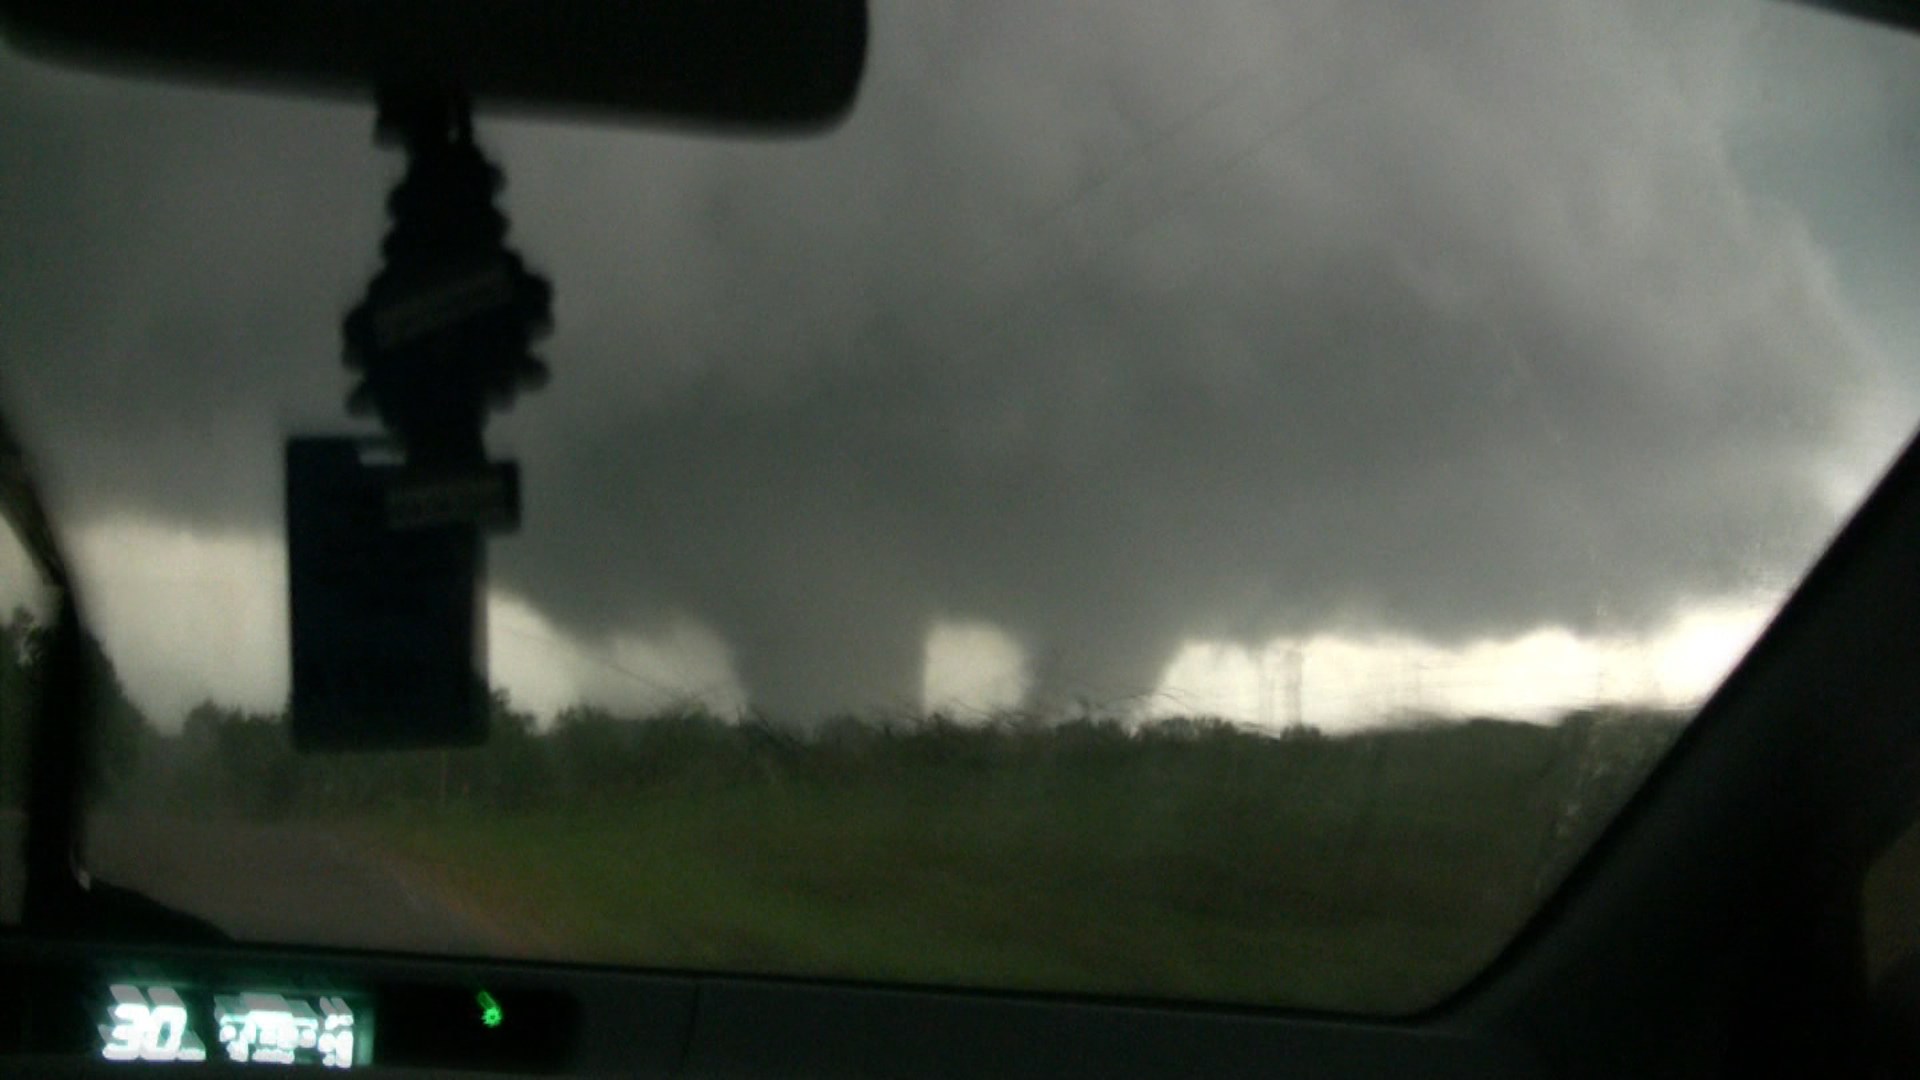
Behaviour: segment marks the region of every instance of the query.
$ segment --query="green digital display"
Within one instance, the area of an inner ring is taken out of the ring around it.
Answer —
[[[371,1018],[364,1006],[356,1009],[345,996],[302,994],[262,990],[237,990],[231,993],[205,992],[177,985],[124,983],[109,985],[105,1020],[98,1024],[101,1059],[117,1062],[202,1063],[210,1057],[236,1065],[308,1065],[342,1069],[371,1063]]]
[[[107,1061],[200,1062],[206,1059],[205,1043],[193,1032],[183,1000],[174,988],[162,986],[143,989],[127,984],[115,984],[109,988],[112,999],[107,1022],[100,1025],[102,1041],[101,1056]]]

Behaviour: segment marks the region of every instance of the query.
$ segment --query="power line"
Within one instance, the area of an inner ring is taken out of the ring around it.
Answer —
[[[1040,281],[1017,290],[981,314],[972,324],[1004,332],[1014,309],[1058,285],[1072,273],[1104,260],[1203,188],[1265,152],[1277,140],[1310,120],[1345,91],[1350,74],[1311,98],[1245,145],[1196,175],[1194,180],[1173,190],[1153,209],[1081,257],[1070,260]],[[963,347],[938,350],[952,356],[973,350]]]
[[[671,687],[631,669],[608,658],[567,643],[555,637],[510,624],[497,624],[497,628],[516,637],[542,644],[575,659],[584,659],[619,675],[649,690],[658,696],[669,701],[704,698],[718,688],[714,683],[699,689]]]
[[[1279,120],[1260,131],[1252,141],[1197,174],[1197,180],[1174,189],[1156,207],[1091,251],[1030,283],[980,312],[968,325],[994,327],[1004,326],[1004,314],[1042,290],[1056,286],[1067,274],[1095,262],[1135,236],[1207,184],[1257,156],[1276,140],[1314,117],[1351,83],[1357,69],[1350,67],[1337,76],[1332,85],[1282,115]],[[1115,164],[1099,172],[1018,228],[1020,235],[963,264],[955,276],[964,278],[995,262],[1037,234],[1053,228],[1070,213],[1132,171],[1173,140],[1244,94],[1249,83],[1284,69],[1252,63],[1173,122],[1149,134]],[[838,350],[842,355],[862,348],[893,322],[880,315],[869,318],[862,329],[846,338]],[[1334,22],[1341,7],[1330,4],[1324,23]],[[902,327],[908,338],[918,337],[910,324]],[[935,350],[962,353],[967,349]]]

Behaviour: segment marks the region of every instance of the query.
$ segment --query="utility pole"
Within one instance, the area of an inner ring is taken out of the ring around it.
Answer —
[[[1285,653],[1287,705],[1287,728],[1296,730],[1305,727],[1304,704],[1304,651],[1297,643],[1290,644]]]
[[[1273,647],[1271,642],[1260,651],[1258,665],[1259,685],[1258,722],[1262,728],[1271,729],[1275,722],[1275,691],[1273,665]]]

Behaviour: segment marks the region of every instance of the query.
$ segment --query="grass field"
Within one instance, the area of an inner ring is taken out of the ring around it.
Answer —
[[[1399,1012],[1427,1007],[1488,963],[1608,819],[1679,729],[1673,718],[1612,716],[1550,728],[1483,722],[1329,738],[1271,738],[1214,726],[1129,734],[1113,729],[984,732],[938,726],[714,750],[666,762],[630,788],[512,811],[458,801],[357,818],[349,827],[486,908],[535,954],[621,964]]]

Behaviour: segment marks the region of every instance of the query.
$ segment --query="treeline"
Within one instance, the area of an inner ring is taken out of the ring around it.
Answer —
[[[1539,813],[1569,835],[1608,815],[1629,794],[1685,724],[1682,712],[1613,707],[1575,711],[1548,726],[1483,718],[1404,717],[1394,726],[1334,737],[1307,728],[1277,733],[1204,716],[1140,722],[1090,713],[1059,721],[1015,713],[965,723],[942,715],[835,719],[803,729],[764,720],[722,718],[691,704],[631,717],[587,705],[566,709],[544,725],[496,691],[488,743],[476,748],[378,753],[297,754],[282,712],[242,710],[207,701],[188,711],[174,734],[162,734],[128,697],[105,654],[90,641],[92,786],[96,801],[150,812],[271,819],[432,811],[522,813],[631,805],[648,794],[758,787],[896,792],[904,799],[987,797],[1046,805],[1090,804],[1119,792],[1233,817],[1269,813],[1279,800],[1310,814],[1321,801],[1346,805],[1390,790],[1400,804],[1432,797],[1451,815],[1490,813]],[[51,641],[49,629],[20,611],[0,626],[0,718],[10,741],[23,733]],[[15,803],[26,755],[9,741],[0,788]]]
[[[1671,742],[1682,722],[1674,713],[1588,709],[1549,725],[1429,719],[1354,735],[1326,736],[1310,729],[1275,734],[1212,718],[1180,718],[1138,723],[1100,716],[1053,722],[1016,715],[965,723],[942,716],[833,720],[804,731],[765,721],[727,719],[691,706],[628,717],[588,706],[564,710],[544,730],[501,694],[495,694],[490,741],[476,748],[377,753],[297,754],[282,716],[202,704],[189,712],[178,735],[145,734],[137,768],[111,795],[158,810],[267,819],[445,810],[520,813],[632,805],[650,795],[743,787],[960,791],[990,788],[1004,796],[1071,802],[1101,788],[1191,804],[1268,803],[1290,789],[1345,802],[1384,785],[1413,796],[1424,790],[1479,789],[1510,813],[1516,798],[1537,798],[1539,810],[1573,814],[1617,804]]]
[[[27,770],[31,767],[33,727],[55,643],[54,627],[19,606],[0,625],[0,805],[14,810],[25,805]],[[88,683],[88,717],[76,718],[86,726],[84,746],[86,778],[92,791],[105,791],[131,784],[141,768],[141,747],[153,737],[153,725],[126,693],[114,667],[97,640],[88,635],[83,642],[83,662]]]

